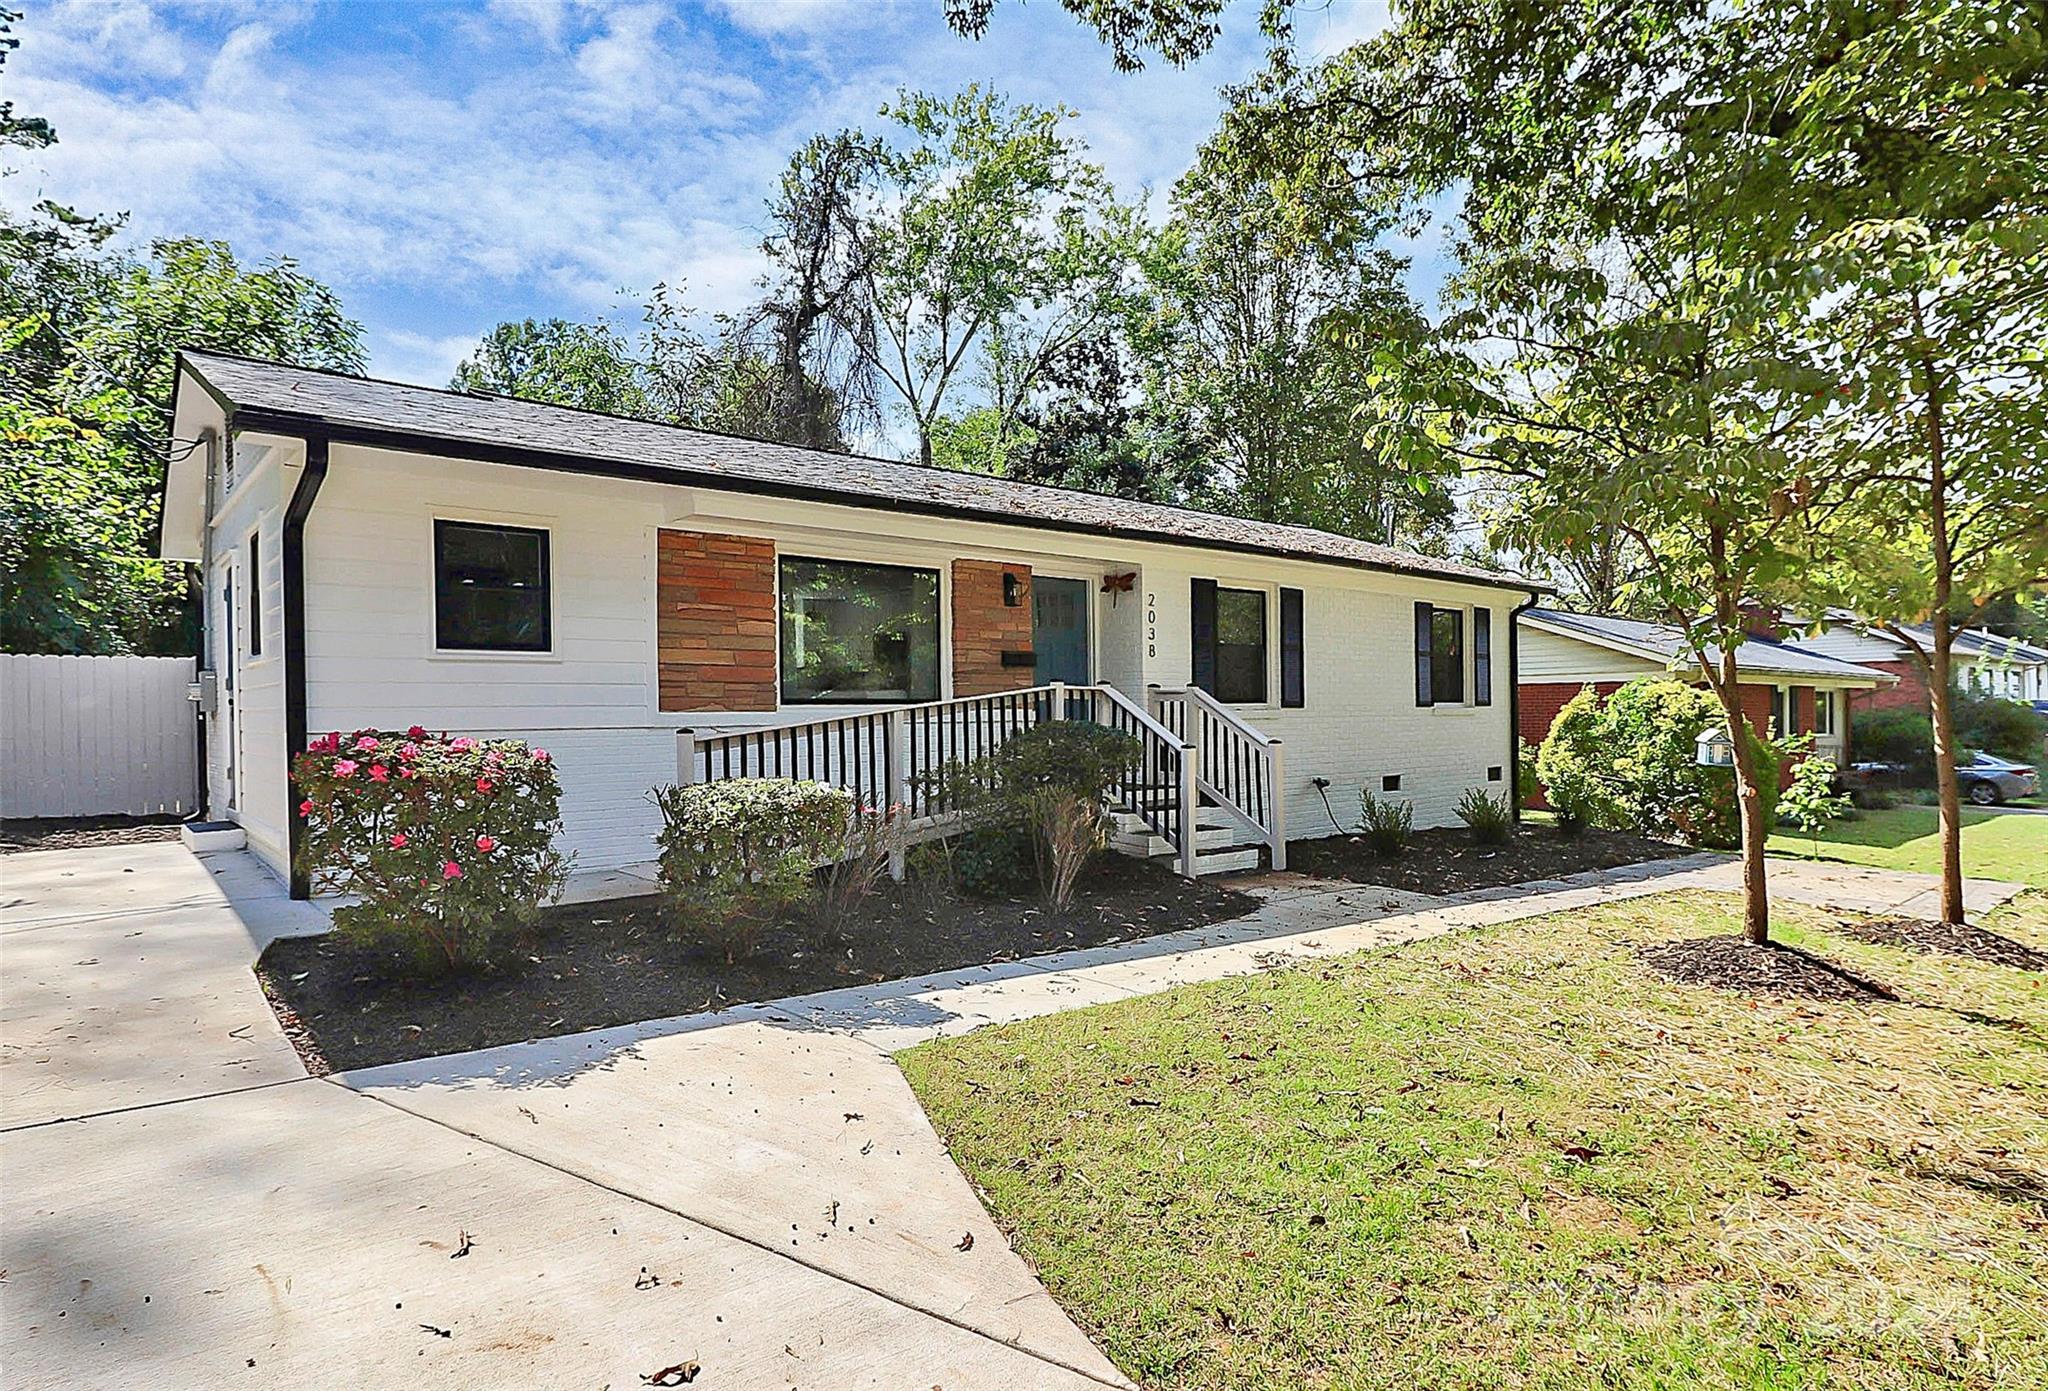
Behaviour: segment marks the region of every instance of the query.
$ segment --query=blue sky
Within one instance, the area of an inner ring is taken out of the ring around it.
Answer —
[[[337,290],[365,328],[373,373],[439,385],[476,335],[505,318],[627,312],[656,281],[688,284],[687,302],[706,312],[739,307],[753,296],[764,201],[790,150],[817,131],[866,122],[899,86],[946,92],[979,80],[1022,100],[1074,107],[1079,131],[1122,190],[1166,191],[1215,121],[1219,86],[1250,74],[1261,57],[1253,5],[1226,16],[1224,42],[1197,66],[1119,74],[1098,42],[1051,0],[1002,4],[984,41],[961,40],[943,25],[941,0],[619,0],[478,0],[472,3],[89,0],[30,1],[5,81],[17,108],[52,118],[61,138],[55,149],[16,159],[0,198],[15,208],[48,196],[96,211],[127,210],[134,238],[188,233],[228,239],[244,258],[288,254]],[[1385,23],[1384,0],[1336,1],[1304,10],[1297,27],[1303,47],[1329,52]],[[1418,288],[1432,288],[1435,268],[1423,257]]]

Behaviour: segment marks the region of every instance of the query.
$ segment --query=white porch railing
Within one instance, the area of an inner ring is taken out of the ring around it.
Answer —
[[[1268,847],[1271,868],[1282,871],[1286,864],[1284,781],[1284,749],[1282,741],[1267,736],[1199,687],[1166,689],[1153,686],[1149,692],[1151,707],[1158,721],[1195,752],[1197,791]]]
[[[902,808],[906,844],[947,834],[958,825],[960,811],[942,773],[951,766],[970,767],[1019,733],[1048,721],[1080,719],[1131,734],[1142,746],[1140,761],[1109,791],[1116,808],[1135,814],[1173,849],[1181,874],[1195,875],[1194,808],[1199,805],[1195,753],[1186,741],[1113,686],[1053,684],[1021,690],[888,707],[869,713],[827,716],[739,728],[688,728],[678,731],[678,780],[687,783],[761,777],[812,780],[846,788],[864,805]]]

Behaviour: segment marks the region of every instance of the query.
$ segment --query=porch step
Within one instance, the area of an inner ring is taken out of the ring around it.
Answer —
[[[1260,851],[1255,845],[1219,853],[1197,854],[1195,868],[1198,876],[1239,872],[1255,869],[1259,863]]]
[[[1111,846],[1122,853],[1142,858],[1161,856],[1171,853],[1171,846],[1165,838],[1145,830],[1141,821],[1136,831],[1121,831],[1112,837]],[[1239,844],[1239,832],[1231,825],[1198,826],[1195,841],[1198,853],[1229,848]]]

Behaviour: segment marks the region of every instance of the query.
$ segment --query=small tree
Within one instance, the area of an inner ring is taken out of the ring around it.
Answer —
[[[1779,807],[1810,840],[1810,858],[1818,859],[1818,837],[1824,829],[1849,811],[1852,804],[1848,796],[1835,791],[1836,766],[1830,759],[1810,756],[1801,761],[1795,770],[1790,784],[1780,797]]]

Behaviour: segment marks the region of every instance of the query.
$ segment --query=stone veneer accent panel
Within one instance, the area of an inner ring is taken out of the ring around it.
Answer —
[[[664,711],[773,711],[778,707],[779,681],[776,666],[776,556],[773,542],[757,538],[663,529],[659,531],[657,602],[659,667],[659,708]]]
[[[1036,674],[1031,667],[1003,667],[1001,660],[1004,651],[1032,651],[1033,625],[1030,586],[1032,571],[1028,565],[987,561],[955,560],[952,569],[952,641],[953,687],[955,696],[972,696],[1026,688],[1036,684]],[[1022,582],[1022,602],[1014,607],[1003,605],[1003,576],[1016,574]]]

